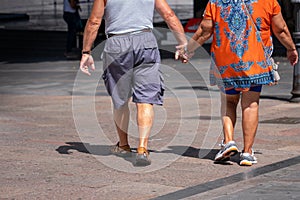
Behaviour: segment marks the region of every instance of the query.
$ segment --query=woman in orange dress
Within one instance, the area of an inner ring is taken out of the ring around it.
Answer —
[[[237,146],[234,140],[234,127],[236,123],[236,113],[237,105],[241,98],[243,136],[244,140],[244,146],[240,158],[240,165],[251,165],[257,162],[252,149],[258,125],[259,98],[261,93],[262,85],[269,85],[275,82],[270,59],[273,49],[271,34],[271,28],[274,34],[287,49],[287,57],[293,67],[298,61],[298,54],[285,22],[282,17],[281,10],[277,0],[210,0],[204,13],[204,18],[187,46],[187,51],[181,55],[181,59],[185,62],[190,58],[196,48],[200,47],[213,34],[213,39],[211,50],[212,63],[210,73],[210,80],[212,85],[216,85],[220,88],[221,94],[221,109],[224,139],[221,145],[221,149],[215,157],[215,161],[225,161],[238,152]]]

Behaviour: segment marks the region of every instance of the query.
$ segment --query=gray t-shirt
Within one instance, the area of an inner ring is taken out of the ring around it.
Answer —
[[[154,12],[155,0],[107,0],[104,16],[105,22],[105,30],[106,34],[122,34],[137,31],[148,28],[153,29],[153,16]]]

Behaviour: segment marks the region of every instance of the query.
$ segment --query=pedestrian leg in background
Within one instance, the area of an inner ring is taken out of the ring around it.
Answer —
[[[65,12],[63,17],[64,19],[67,24],[68,29],[67,34],[66,48],[65,55],[68,58],[72,58],[78,55],[76,55],[76,54],[71,51],[73,50],[71,49],[76,48],[76,33],[77,29],[76,28],[76,18],[75,13],[69,13]]]

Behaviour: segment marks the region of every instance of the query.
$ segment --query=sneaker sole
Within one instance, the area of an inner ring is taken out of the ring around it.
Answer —
[[[138,166],[147,166],[151,164],[151,161],[147,159],[139,157],[140,156],[137,156],[135,165]]]
[[[240,161],[240,165],[243,166],[252,166],[252,165],[257,163],[257,161],[241,160],[243,161]]]
[[[243,160],[240,162],[240,166],[252,166],[253,164],[253,162],[247,160]]]
[[[238,151],[237,147],[233,147],[235,146],[231,147],[224,152],[222,156],[214,160],[218,162],[224,161],[228,161],[232,155],[233,156],[235,155],[239,152]]]

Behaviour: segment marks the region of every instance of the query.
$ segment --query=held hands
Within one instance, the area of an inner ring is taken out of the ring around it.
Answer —
[[[90,76],[91,74],[89,70],[89,68],[93,71],[95,70],[95,66],[93,58],[90,54],[82,54],[82,57],[80,63],[80,70],[84,73]]]
[[[175,59],[177,60],[181,60],[183,64],[184,63],[187,63],[189,60],[194,54],[194,52],[189,52],[187,49],[187,44],[183,44],[185,45],[180,45],[176,46]]]

